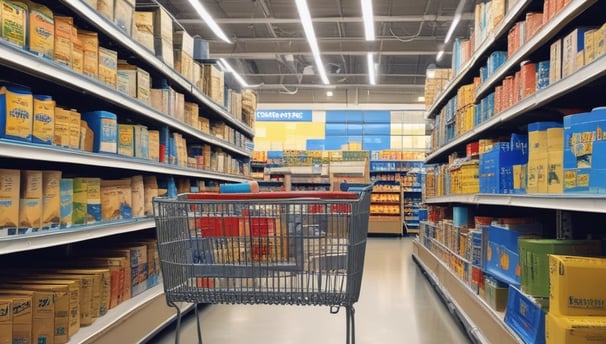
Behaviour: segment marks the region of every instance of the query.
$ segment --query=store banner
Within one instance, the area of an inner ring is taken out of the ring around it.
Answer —
[[[281,121],[304,122],[312,122],[312,110],[256,110],[256,121]]]

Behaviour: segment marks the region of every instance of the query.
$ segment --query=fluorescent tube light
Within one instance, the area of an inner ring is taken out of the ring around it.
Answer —
[[[423,102],[425,101],[425,97],[423,96],[419,96],[417,99],[418,102]]]
[[[440,50],[437,55],[436,58],[437,61],[440,61],[442,58],[444,54],[444,51],[442,50]]]
[[[188,0],[191,5],[198,14],[209,27],[213,32],[219,38],[227,43],[232,43],[215,21],[212,17],[200,2],[200,0]]]
[[[374,21],[373,12],[372,0],[361,0],[362,11],[364,23],[365,33],[365,39],[368,41],[375,41]]]
[[[367,53],[368,71],[369,83],[370,85],[374,85],[376,84],[375,67],[373,55],[373,53]]]
[[[246,87],[245,88],[249,86],[247,82],[234,70],[224,58],[220,58],[220,62],[227,72],[230,72],[242,87]]]
[[[453,35],[456,28],[461,19],[464,6],[465,2],[465,0],[460,0],[460,1],[455,11],[454,17],[452,21],[444,41],[445,44],[449,42]]]
[[[326,94],[327,97],[332,97],[333,95],[333,91],[327,91]]]
[[[328,85],[329,83],[324,66],[322,62],[318,45],[309,10],[306,0],[296,0],[297,7],[307,40],[315,60],[317,70],[320,75],[321,79],[323,83]]]

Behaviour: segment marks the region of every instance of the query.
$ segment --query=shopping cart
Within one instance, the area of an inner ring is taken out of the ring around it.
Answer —
[[[175,342],[178,343],[181,314],[177,302],[194,303],[198,327],[198,340],[202,344],[202,338],[197,304],[257,304],[330,306],[331,313],[337,313],[340,307],[346,308],[347,343],[355,343],[355,329],[354,304],[359,299],[365,253],[370,202],[370,187],[356,192],[285,192],[241,194],[186,194],[173,198],[155,198],[154,207],[160,262],[167,305],[177,308],[177,328]]]

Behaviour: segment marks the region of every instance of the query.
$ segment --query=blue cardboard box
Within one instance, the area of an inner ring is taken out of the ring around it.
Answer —
[[[505,322],[525,343],[542,344],[546,343],[545,336],[545,312],[538,303],[525,295],[521,291],[515,287],[510,285],[507,306],[505,316]]]
[[[510,225],[510,229],[493,225],[484,228],[482,236],[486,243],[486,249],[483,256],[485,272],[493,276],[500,281],[518,286],[520,285],[520,275],[521,269],[519,255],[518,239],[522,237],[535,238],[540,236],[542,230],[540,225],[529,224],[527,225]]]

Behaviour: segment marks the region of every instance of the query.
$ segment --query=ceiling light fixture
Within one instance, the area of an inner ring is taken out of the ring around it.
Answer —
[[[440,50],[437,55],[436,58],[437,61],[440,61],[442,58],[444,54],[444,51],[442,50]]]
[[[327,91],[326,94],[327,97],[332,97],[333,95],[333,91]]]
[[[219,60],[221,65],[224,67],[226,72],[232,73],[233,77],[237,80],[240,85],[245,88],[249,87],[248,83],[234,70],[224,58],[220,58]]]
[[[315,60],[317,70],[320,76],[323,83],[328,85],[329,83],[324,66],[322,62],[319,49],[308,6],[306,0],[296,0],[297,7],[307,40]]]
[[[417,99],[418,102],[423,102],[425,101],[425,97],[423,96],[419,96]]]
[[[460,1],[455,11],[454,17],[452,21],[444,41],[445,44],[449,42],[453,35],[456,28],[462,17],[462,14],[464,6],[466,0],[460,0]]]
[[[368,71],[369,83],[370,85],[374,85],[376,84],[375,67],[373,55],[375,55],[372,53],[367,53]]]
[[[362,11],[364,23],[365,33],[365,39],[368,41],[375,41],[374,21],[373,12],[372,0],[361,0]]]
[[[226,35],[218,25],[213,18],[200,2],[200,0],[188,0],[191,5],[198,14],[209,27],[213,32],[216,36],[227,43],[232,43]]]

